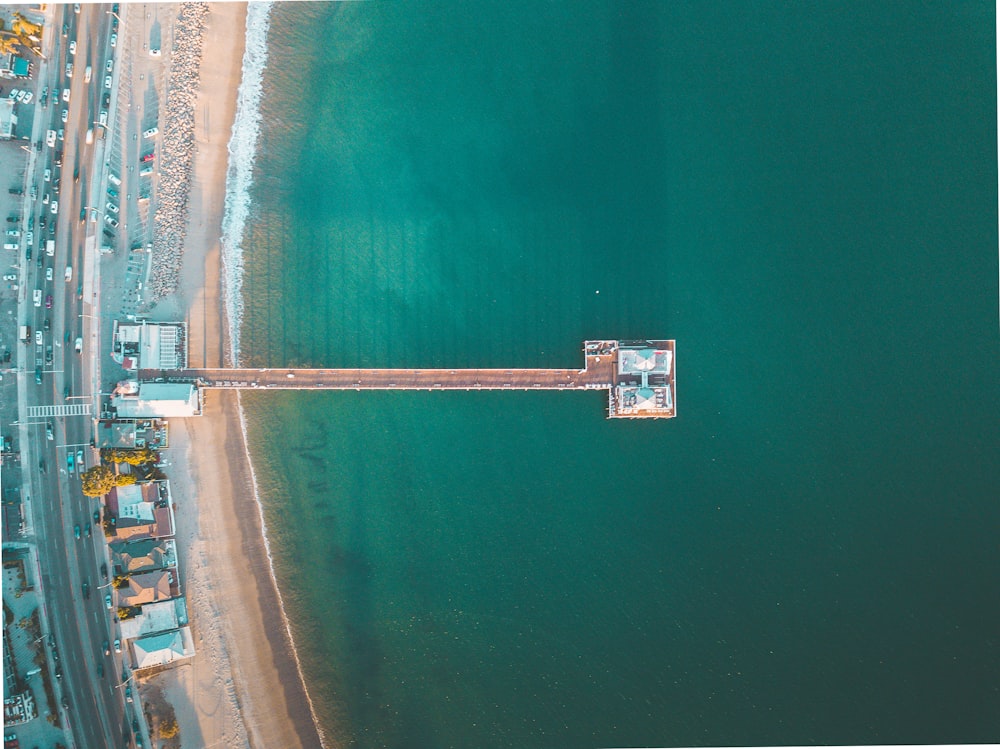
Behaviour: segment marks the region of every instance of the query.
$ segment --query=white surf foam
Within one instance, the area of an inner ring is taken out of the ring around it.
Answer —
[[[229,334],[231,366],[239,366],[240,336],[244,305],[242,295],[244,261],[242,243],[251,205],[251,189],[261,114],[260,109],[263,73],[267,62],[267,39],[272,2],[254,2],[248,4],[246,23],[246,38],[241,81],[237,97],[237,107],[228,148],[228,160],[224,219],[222,225],[222,252],[223,290]]]
[[[267,39],[272,2],[249,2],[246,21],[246,36],[242,78],[237,97],[237,107],[228,148],[228,160],[224,219],[222,225],[222,257],[223,289],[230,344],[230,365],[238,368],[240,357],[240,337],[244,306],[242,291],[244,265],[243,238],[251,207],[251,189],[261,114],[262,81],[267,62]],[[326,740],[308,690],[280,588],[277,582],[258,482],[250,452],[246,421],[241,398],[237,392],[237,404],[246,457],[249,468],[271,579],[278,596],[280,612],[313,721],[320,738],[321,746],[326,747]]]

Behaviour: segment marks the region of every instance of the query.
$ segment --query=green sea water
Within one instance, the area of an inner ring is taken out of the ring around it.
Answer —
[[[266,393],[244,398],[276,566],[312,696],[325,729],[338,745],[364,747],[567,747],[759,744],[973,742],[1000,739],[1000,472],[996,113],[993,6],[987,4],[534,2],[295,3],[274,7],[246,258],[242,360],[253,366],[581,366],[585,338],[676,338],[679,418],[655,423],[608,422],[602,393]]]

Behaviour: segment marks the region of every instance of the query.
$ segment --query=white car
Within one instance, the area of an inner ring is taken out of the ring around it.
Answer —
[[[73,72],[73,63],[70,62],[66,63],[65,72],[67,78],[72,78]]]
[[[68,119],[68,110],[64,109],[61,112],[61,122],[66,123]]]
[[[107,126],[108,116],[108,112],[104,110],[99,111],[99,124],[102,126]]]
[[[112,86],[112,76],[108,75],[107,75],[104,80],[104,87],[109,90]]]
[[[117,186],[121,186],[121,181],[119,177],[113,173],[109,173],[108,181]]]
[[[50,198],[49,193],[45,192],[43,196],[42,203],[43,205],[47,205],[49,202]]]
[[[48,130],[46,134],[46,143],[50,148],[54,148],[56,143],[56,130]]]
[[[37,346],[42,346],[44,343],[43,332],[39,330],[35,334],[35,341]]]
[[[69,54],[75,56],[77,48],[77,44],[75,40],[74,40],[69,43]]]
[[[69,88],[65,88],[62,93],[62,100],[67,103],[70,101],[71,90]]]
[[[158,134],[158,127],[153,127],[146,130],[142,133],[142,138],[147,139],[152,138]]]
[[[12,88],[8,95],[8,98],[16,100],[19,94],[20,94],[20,90],[16,88]]]
[[[105,215],[105,220],[111,227],[116,228],[119,226],[118,221],[112,216]]]
[[[58,210],[58,201],[52,201],[50,208],[52,214],[57,214]]]
[[[113,33],[110,37],[110,46],[115,49],[117,42],[117,33]]]
[[[142,176],[150,176],[153,172],[153,167],[150,165],[146,165],[140,170],[139,175]]]
[[[17,95],[15,100],[19,102],[23,101],[25,96],[27,92],[26,90],[20,90]]]
[[[51,170],[50,168],[46,168],[43,173],[43,179],[46,183],[51,181]]]
[[[151,48],[149,51],[149,55],[152,57],[160,57],[161,55],[161,50],[158,48]]]
[[[57,135],[59,141],[64,141],[64,129],[59,129]]]
[[[32,101],[33,97],[33,93],[29,91],[27,93],[26,91],[23,101],[23,103],[28,104]]]
[[[41,307],[42,303],[42,289],[35,289],[33,292],[33,302],[35,307]]]
[[[17,280],[17,275],[15,274],[7,274],[3,276],[3,280],[6,281],[13,281]]]
[[[46,281],[52,281],[53,279],[53,269],[51,266],[46,268],[46,269],[45,275]]]
[[[110,213],[118,215],[119,211],[119,207],[109,201],[106,205],[106,208]]]
[[[106,62],[105,69],[108,73],[112,72],[113,68],[113,59],[108,59]]]

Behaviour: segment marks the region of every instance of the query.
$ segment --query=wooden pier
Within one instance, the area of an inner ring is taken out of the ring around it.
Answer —
[[[191,382],[200,389],[393,390],[609,390],[609,417],[674,417],[676,410],[673,390],[675,382],[673,362],[674,341],[586,341],[584,347],[584,367],[580,369],[316,369],[273,368],[138,370],[139,382]],[[628,368],[637,360],[634,373]]]

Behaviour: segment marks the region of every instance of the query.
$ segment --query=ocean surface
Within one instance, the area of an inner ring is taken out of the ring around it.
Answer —
[[[361,747],[566,747],[980,742],[1000,739],[1000,476],[996,88],[993,4],[714,2],[414,2],[277,4],[271,10],[260,96],[245,97],[247,138],[234,138],[229,208],[244,236],[228,267],[243,283],[230,308],[239,321],[241,362],[250,366],[580,367],[585,338],[676,338],[679,418],[655,423],[609,422],[604,393],[259,393],[244,399],[271,551],[314,705],[331,745]]]

